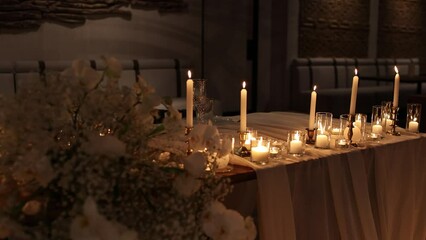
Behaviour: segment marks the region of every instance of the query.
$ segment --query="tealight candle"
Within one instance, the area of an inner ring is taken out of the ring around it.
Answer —
[[[266,162],[268,159],[269,155],[269,151],[267,147],[265,146],[253,146],[251,149],[251,158],[253,162]]]
[[[270,149],[270,143],[268,140],[264,140],[261,136],[260,138],[257,138],[253,139],[251,149],[251,161],[262,165],[267,163],[269,159]]]
[[[412,121],[410,121],[408,126],[408,130],[411,132],[418,132],[418,124],[419,126],[418,122]]]
[[[307,132],[304,130],[292,130],[288,133],[287,140],[287,148],[288,154],[295,156],[300,156],[304,154],[305,148],[305,144]]]
[[[332,135],[339,135],[340,133],[340,128],[333,128],[332,131]]]
[[[381,135],[383,130],[383,127],[379,124],[374,124],[372,127],[372,133],[379,135]]]
[[[272,157],[276,157],[278,154],[280,149],[279,148],[279,147],[272,146],[270,149],[270,154]]]
[[[291,140],[289,149],[289,153],[295,154],[299,154],[303,152],[303,145],[302,141],[301,141],[297,139],[293,140]]]
[[[327,135],[323,134],[318,134],[316,137],[315,146],[319,148],[328,148],[329,144],[329,140]]]
[[[340,139],[339,141],[338,139],[337,146],[339,147],[343,147],[347,145],[347,143],[345,139]]]

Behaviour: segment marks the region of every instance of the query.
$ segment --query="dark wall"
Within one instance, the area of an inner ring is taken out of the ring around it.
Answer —
[[[426,4],[425,0],[381,0],[379,5],[378,46],[378,57],[390,58],[419,57],[421,64],[421,68],[424,71],[426,63],[426,50],[425,46],[426,38],[426,30],[421,27],[426,25],[426,14],[425,10]]]
[[[348,0],[344,1],[328,0],[300,0],[299,49],[299,57],[366,57],[368,53],[369,15],[369,0]]]
[[[299,57],[367,57],[390,58],[409,58],[416,57],[420,58],[421,72],[426,73],[426,29],[422,26],[426,26],[426,1],[421,0],[301,0],[299,14]],[[371,3],[378,3],[378,9],[370,10]],[[370,22],[377,24],[377,33],[375,30],[376,26],[370,26]],[[374,49],[373,54],[369,53],[369,48]],[[375,34],[372,41],[369,34]]]

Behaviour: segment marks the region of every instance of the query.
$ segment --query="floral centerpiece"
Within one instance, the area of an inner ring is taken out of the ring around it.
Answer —
[[[251,217],[244,218],[234,210],[227,209],[221,201],[230,190],[229,180],[205,173],[205,165],[211,157],[226,154],[227,149],[222,147],[217,129],[208,125],[195,126],[190,136],[190,143],[196,151],[188,156],[180,113],[173,109],[169,100],[160,98],[149,84],[140,77],[132,88],[120,85],[121,64],[114,58],[104,58],[107,68],[102,72],[96,72],[83,61],[75,61],[70,68],[61,73],[47,75],[21,88],[13,98],[2,98],[0,103],[2,111],[0,117],[0,239],[28,240],[32,239],[77,240],[198,239],[255,239],[256,230]],[[158,124],[154,122],[158,112],[155,107],[163,103],[168,110],[162,123]]]

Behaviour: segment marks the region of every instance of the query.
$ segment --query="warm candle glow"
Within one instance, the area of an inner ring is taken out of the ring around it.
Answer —
[[[294,137],[294,140],[299,141],[300,139],[300,137],[298,133],[296,133]]]
[[[303,152],[304,146],[301,140],[300,139],[301,137],[297,131],[293,136],[292,140],[291,138],[289,143],[288,150],[289,154],[302,154]]]
[[[244,132],[246,131],[247,123],[247,90],[245,89],[246,85],[246,83],[247,82],[243,81],[242,86],[243,87],[240,92],[240,132]]]
[[[313,130],[315,126],[314,125],[316,109],[316,104],[317,94],[315,90],[316,90],[317,86],[315,85],[311,94],[310,110],[309,117],[309,126],[308,124],[309,129]]]
[[[323,126],[321,122],[317,123],[319,124],[318,129],[320,130],[320,134],[324,134],[325,130],[325,126]]]
[[[356,106],[357,93],[358,89],[358,85],[359,77],[357,76],[358,72],[358,71],[355,67],[355,74],[352,80],[351,100],[350,103],[350,110],[349,112],[352,116],[353,115],[355,114]]]
[[[193,81],[191,78],[191,72],[192,71],[188,70],[188,78],[186,82],[186,121],[187,127],[193,127],[193,98],[194,94]]]
[[[395,73],[394,84],[394,88],[393,103],[393,107],[398,107],[399,101],[399,96],[400,80],[400,76],[398,72],[398,69],[395,65],[394,69],[396,74]]]

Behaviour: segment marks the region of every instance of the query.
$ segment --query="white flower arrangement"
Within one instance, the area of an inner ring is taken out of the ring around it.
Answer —
[[[115,58],[104,58],[107,68],[101,73],[91,68],[83,61],[75,61],[70,68],[59,74],[48,75],[19,90],[15,97],[0,99],[0,203],[0,239],[19,240],[45,239],[58,240],[90,240],[191,239],[255,239],[256,229],[250,217],[244,218],[235,211],[226,209],[221,202],[230,189],[228,179],[204,174],[206,163],[212,158],[226,156],[230,149],[223,148],[216,127],[205,125],[196,126],[190,136],[190,144],[195,151],[190,156],[186,154],[187,146],[180,113],[171,107],[171,103],[157,96],[154,89],[140,77],[132,88],[120,87],[119,81],[122,68]],[[167,107],[168,111],[162,124],[154,124],[157,113],[155,107],[162,103]]]

